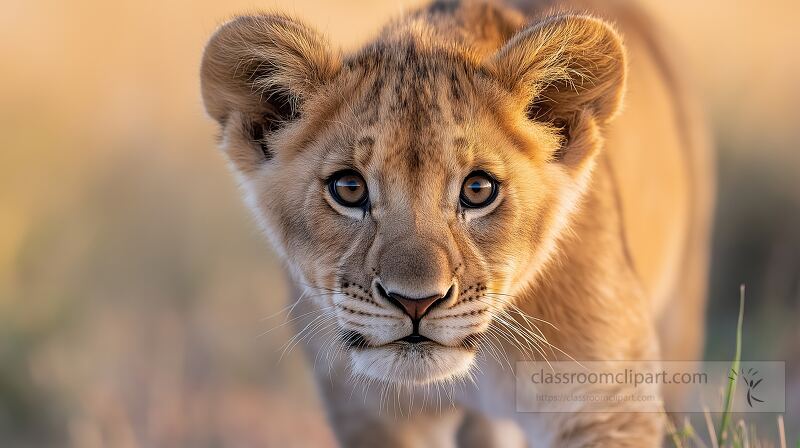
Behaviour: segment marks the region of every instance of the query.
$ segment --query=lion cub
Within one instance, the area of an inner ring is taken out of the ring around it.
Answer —
[[[336,52],[317,31],[283,14],[242,16],[223,25],[209,41],[202,63],[202,93],[206,109],[221,127],[221,143],[246,199],[275,249],[288,264],[300,297],[294,311],[303,330],[336,435],[343,446],[447,446],[453,443],[509,446],[509,432],[486,417],[515,421],[529,443],[539,446],[658,446],[663,434],[659,413],[587,412],[576,402],[570,412],[515,412],[515,361],[695,359],[701,344],[713,177],[700,123],[673,70],[642,16],[628,6],[605,7],[532,1],[519,7],[469,1],[438,1],[387,25],[378,37],[351,55]],[[568,8],[589,11],[593,15],[564,13]],[[450,410],[451,401],[469,412]]]

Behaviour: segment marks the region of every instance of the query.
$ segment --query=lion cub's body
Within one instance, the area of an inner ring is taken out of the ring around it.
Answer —
[[[606,266],[609,272],[630,271],[659,329],[660,360],[697,360],[701,350],[714,183],[712,152],[707,137],[705,125],[695,100],[688,95],[680,68],[672,63],[651,21],[636,8],[625,2],[576,1],[546,2],[539,8],[535,2],[514,2],[521,4],[532,4],[528,12],[535,15],[554,7],[590,12],[613,21],[624,38],[629,60],[626,92],[622,109],[605,131],[604,152],[593,176],[598,188],[591,188],[585,209],[575,221],[574,237],[562,247],[565,260],[572,251],[597,257],[596,266]],[[604,258],[610,253],[591,246],[593,239],[614,241],[620,245],[621,257]],[[576,267],[560,264],[560,268],[570,278]],[[610,223],[607,228],[598,222]],[[608,182],[608,188],[599,187]]]
[[[701,121],[683,91],[678,74],[652,36],[651,27],[637,12],[624,4],[599,8],[590,3],[515,2],[520,6],[441,1],[395,22],[362,51],[342,60],[327,51],[316,34],[283,17],[246,18],[223,29],[208,47],[203,69],[203,91],[209,113],[223,125],[223,145],[256,213],[279,252],[288,259],[301,294],[317,297],[297,303],[298,329],[315,329],[308,348],[337,436],[344,446],[449,446],[458,438],[461,444],[509,446],[506,434],[481,416],[515,420],[533,446],[656,446],[662,439],[658,414],[527,414],[515,412],[514,377],[504,364],[531,359],[531,353],[509,338],[497,340],[495,346],[480,369],[471,371],[475,384],[452,389],[408,386],[466,374],[472,364],[473,334],[444,329],[476,328],[476,334],[491,334],[495,322],[479,317],[504,307],[509,296],[520,311],[553,324],[541,326],[542,336],[561,351],[540,352],[549,359],[608,360],[697,359],[701,347],[713,177]],[[390,341],[403,335],[393,309],[374,292],[374,284],[402,271],[410,284],[441,267],[444,280],[460,288],[459,297],[432,314],[425,328],[443,344],[426,359]],[[413,179],[445,179],[451,168],[483,161],[505,177],[503,202],[485,215],[450,214],[445,183],[426,185]],[[315,198],[326,193],[314,182],[292,187],[292,179],[326,178],[313,170],[330,165],[380,167],[373,185],[368,168],[361,169],[377,192],[369,211],[343,210]],[[549,39],[570,39],[582,33],[586,38],[569,44],[612,54],[610,58],[570,47],[582,64],[559,64],[563,49],[545,47]],[[627,72],[617,35],[594,19],[562,20],[555,14],[569,9],[614,21],[627,49]],[[319,324],[337,307],[346,311],[332,327]],[[459,412],[441,411],[454,401],[471,410],[464,421]],[[381,385],[383,376],[407,385],[396,390]],[[350,336],[334,351],[330,344],[343,334]],[[524,77],[537,87],[514,87]],[[351,369],[369,380],[353,383]],[[618,106],[627,79],[626,99]],[[341,151],[336,163],[325,159]],[[270,100],[287,96],[286,104]],[[556,52],[548,59],[535,55]]]

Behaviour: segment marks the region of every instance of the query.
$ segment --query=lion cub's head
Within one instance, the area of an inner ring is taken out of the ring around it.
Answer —
[[[309,288],[308,299],[320,302],[320,311],[333,313],[356,374],[397,382],[426,383],[466,373],[492,324],[516,293],[530,284],[550,256],[587,184],[600,142],[599,130],[617,111],[626,74],[620,37],[603,21],[583,16],[556,16],[527,28],[499,29],[489,42],[417,19],[393,25],[375,42],[348,57],[331,50],[322,36],[293,19],[276,15],[241,17],[224,25],[208,43],[202,66],[202,93],[208,113],[221,124],[222,145],[242,185],[247,200],[278,252],[287,260],[298,283]]]

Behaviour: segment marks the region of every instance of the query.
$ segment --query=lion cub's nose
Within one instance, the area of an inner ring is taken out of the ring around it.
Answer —
[[[444,294],[438,294],[426,297],[418,298],[407,297],[402,295],[384,290],[382,286],[378,284],[378,289],[381,293],[388,301],[396,306],[406,313],[413,321],[418,321],[432,308],[447,299],[451,293],[452,287]]]

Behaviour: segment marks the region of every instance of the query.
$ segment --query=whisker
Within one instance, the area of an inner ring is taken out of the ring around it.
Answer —
[[[506,305],[513,308],[518,312],[526,316],[531,319],[544,323],[550,326],[556,330],[560,329],[554,324],[546,320],[539,317],[533,316],[527,313],[520,308],[514,303],[510,300],[507,300],[503,298],[499,298],[504,301],[502,302]],[[518,299],[515,296],[507,294],[488,292],[484,293],[485,296],[498,296],[507,297],[513,299]]]
[[[319,325],[332,321],[334,325],[336,323],[335,316],[331,313],[322,313],[310,322],[301,330],[291,338],[287,342],[284,346],[283,350],[279,359],[279,361],[283,359],[284,355],[292,349],[297,343],[305,338],[304,332],[308,332],[310,328],[318,328]],[[324,319],[316,325],[315,324],[319,319]]]
[[[326,322],[322,321],[315,326],[312,330],[308,332],[301,338],[295,341],[293,345],[284,349],[284,352],[281,357],[283,357],[284,353],[290,353],[295,347],[301,343],[310,341],[319,333],[323,331],[331,328],[338,324],[334,321],[325,323]]]
[[[555,345],[549,342],[543,332],[535,323],[530,321],[530,318],[547,324],[559,332],[558,327],[546,320],[532,316],[526,313],[514,304],[504,299],[500,299],[503,304],[511,308],[513,312],[517,313],[528,325],[537,331],[534,331],[527,327],[520,325],[516,327],[524,331],[532,337],[547,345],[555,358],[555,350],[573,361],[578,362],[567,352]],[[508,310],[503,309],[494,304],[477,299],[481,302],[495,308],[499,309],[513,320],[513,317]],[[486,295],[500,295],[508,297],[514,296],[498,293],[489,293]]]
[[[261,322],[271,319],[281,314],[285,311],[287,311],[287,314],[291,313],[295,306],[302,300],[308,290],[306,288],[295,301],[282,308],[278,311],[268,316],[264,317],[258,320]]]
[[[552,344],[548,341],[545,335],[537,325],[529,320],[525,312],[516,311],[518,315],[522,318],[528,327],[523,326],[517,322],[507,309],[502,309],[501,313],[509,318],[513,322],[514,322],[517,328],[550,347],[549,348],[554,359],[556,356],[555,351]]]
[[[292,323],[305,317],[327,311],[327,310],[334,309],[336,305],[332,305],[310,311],[294,317],[290,319],[259,334],[256,338],[260,338],[274,331]]]

